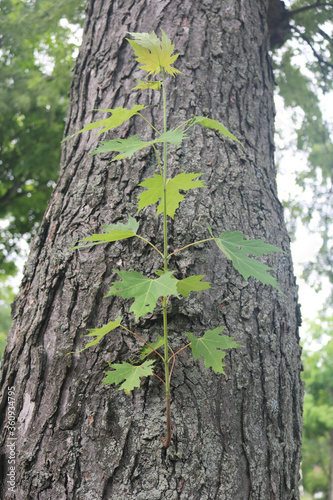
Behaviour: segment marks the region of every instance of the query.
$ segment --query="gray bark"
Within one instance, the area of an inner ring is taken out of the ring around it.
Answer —
[[[222,122],[244,143],[244,149],[212,132],[196,128],[181,148],[171,148],[170,175],[183,171],[203,172],[207,189],[190,192],[169,227],[171,248],[178,248],[207,235],[207,222],[217,235],[223,230],[240,230],[252,238],[262,238],[287,252],[265,257],[286,296],[250,278],[247,283],[211,244],[177,254],[172,263],[178,275],[205,274],[215,289],[196,294],[183,301],[173,300],[170,306],[171,343],[176,350],[186,344],[185,330],[201,334],[206,330],[225,324],[228,334],[245,347],[227,355],[226,377],[208,371],[185,350],[179,356],[174,372],[171,407],[173,438],[171,446],[166,452],[160,442],[165,436],[165,415],[163,385],[153,376],[129,396],[101,383],[108,362],[130,359],[140,346],[133,338],[115,331],[94,348],[73,356],[66,353],[84,348],[86,329],[101,326],[122,313],[128,325],[153,341],[161,331],[161,311],[136,323],[128,312],[130,302],[119,298],[102,298],[116,277],[113,269],[133,269],[150,274],[161,264],[143,243],[131,240],[81,251],[69,250],[79,239],[99,230],[102,225],[127,220],[127,214],[136,215],[138,184],[157,170],[152,153],[144,151],[132,159],[109,165],[109,157],[88,157],[96,143],[91,133],[64,143],[60,176],[29,258],[20,291],[13,308],[14,321],[2,362],[1,423],[2,498],[42,500],[59,499],[99,500],[103,499],[290,500],[299,498],[298,485],[300,458],[302,390],[297,295],[283,213],[275,185],[273,79],[268,49],[267,0],[166,0],[155,2],[144,0],[89,0],[83,42],[74,72],[65,136],[106,114],[87,110],[147,104],[146,115],[155,125],[163,123],[156,106],[161,101],[158,93],[130,93],[136,78],[142,76],[126,40],[127,32],[164,29],[181,53],[176,65],[185,75],[167,81],[169,128],[194,114],[209,116]],[[15,495],[9,491],[8,387],[15,386],[16,456]],[[152,208],[144,209],[140,232],[159,246],[162,223]],[[150,132],[136,119],[111,137],[141,134],[148,139]]]

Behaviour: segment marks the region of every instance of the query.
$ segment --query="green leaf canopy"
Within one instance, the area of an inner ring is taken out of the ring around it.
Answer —
[[[59,144],[63,136],[64,124],[68,109],[68,91],[73,75],[73,67],[79,42],[73,33],[74,23],[78,27],[83,24],[83,16],[84,6],[82,0],[55,2],[48,0],[29,1],[3,0],[0,4],[0,156],[0,218],[6,220],[6,227],[2,227],[0,233],[0,275],[15,274],[17,270],[13,261],[17,260],[14,254],[24,254],[20,240],[23,236],[29,243],[43,216],[59,173],[60,153]]]
[[[122,280],[119,282],[114,282],[107,296],[113,295],[120,296],[124,298],[136,298],[130,309],[135,315],[136,319],[154,311],[157,301],[161,297],[167,297],[170,295],[178,296],[177,285],[177,280],[172,276],[172,272],[167,272],[165,273],[157,279],[151,279],[142,275],[135,271],[115,271]]]
[[[204,358],[204,365],[207,370],[210,366],[215,373],[220,373],[224,374],[223,368],[225,365],[222,361],[226,354],[225,349],[244,347],[233,341],[233,337],[224,336],[219,334],[224,330],[225,327],[218,327],[213,330],[209,330],[200,338],[195,337],[191,332],[185,332],[191,344],[190,345],[193,355],[195,361],[201,356]]]
[[[107,376],[103,379],[102,383],[110,385],[113,384],[119,384],[123,382],[120,386],[118,390],[124,390],[127,395],[136,387],[140,387],[140,382],[141,378],[151,375],[153,372],[153,368],[154,360],[146,360],[143,364],[139,365],[132,365],[126,362],[123,362],[119,364],[113,364],[109,363],[109,367],[113,369],[112,371],[105,372]]]

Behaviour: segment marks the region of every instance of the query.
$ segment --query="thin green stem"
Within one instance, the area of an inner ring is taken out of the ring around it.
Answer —
[[[144,116],[139,113],[137,113],[150,127],[160,135],[161,135],[161,134]]]
[[[163,211],[164,219],[164,272],[167,272],[167,195],[166,191],[167,183],[167,144],[165,141],[163,144],[163,161],[164,165],[163,176],[163,181],[164,203]],[[167,130],[166,105],[166,95],[165,76],[165,72],[163,68],[162,72],[163,82],[163,106],[164,128],[164,132],[168,131]]]
[[[166,407],[166,412],[167,432],[165,440],[163,442],[164,447],[167,448],[170,446],[171,438],[171,423],[170,400],[170,383],[169,370],[168,335],[167,312],[167,298],[163,297],[162,305],[163,309],[163,320],[164,342],[164,357],[165,379]],[[167,144],[163,143],[163,187],[164,199],[163,210],[164,232],[164,272],[168,272],[167,255],[167,198],[166,194],[167,180]],[[164,132],[168,131],[167,130],[166,98],[165,73],[164,69],[162,69],[163,85],[163,112]]]
[[[192,118],[184,122],[174,129],[175,130],[177,130],[188,123],[192,121]],[[185,130],[187,130],[191,127],[189,127]]]
[[[144,241],[153,247],[160,255],[164,260],[164,256],[162,252],[154,245],[148,240],[141,236],[136,234],[135,236]]]
[[[194,119],[191,119],[186,123],[190,122],[190,125],[184,130],[184,134],[185,133],[195,124],[193,120]]]
[[[167,260],[168,259],[173,255],[191,246],[195,245],[209,241],[215,240],[215,238],[208,238],[206,239],[194,242],[183,247],[171,253],[167,256]]]
[[[166,395],[170,396],[169,375],[169,369],[168,348],[168,338],[167,317],[167,309],[166,300],[164,297],[163,302],[163,318],[164,340],[164,357],[165,371],[166,391]]]

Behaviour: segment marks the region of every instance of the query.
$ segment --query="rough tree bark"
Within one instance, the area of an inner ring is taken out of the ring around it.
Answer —
[[[154,106],[161,99],[158,93],[129,94],[140,72],[125,38],[128,32],[157,30],[162,27],[181,54],[176,65],[185,75],[168,82],[170,128],[193,113],[221,120],[244,143],[244,149],[197,127],[182,148],[171,150],[171,173],[186,171],[204,172],[207,189],[190,192],[182,215],[170,222],[170,247],[176,248],[206,236],[208,221],[216,232],[233,229],[282,247],[287,254],[273,254],[266,259],[286,296],[250,278],[247,283],[211,245],[182,253],[173,261],[178,274],[205,274],[215,288],[181,301],[175,299],[169,308],[174,347],[185,345],[184,330],[202,333],[205,329],[225,325],[229,334],[245,347],[227,355],[226,376],[217,376],[196,363],[185,350],[179,357],[173,381],[172,406],[173,441],[166,453],[160,444],[166,433],[163,387],[154,376],[129,396],[101,383],[108,362],[131,358],[140,345],[134,339],[116,331],[96,347],[77,355],[65,355],[84,346],[83,336],[87,328],[98,327],[122,313],[131,325],[128,302],[118,298],[102,298],[116,276],[112,270],[123,267],[147,273],[154,271],[160,263],[143,244],[129,240],[80,252],[68,250],[78,239],[99,230],[102,224],[126,221],[128,213],[136,215],[138,184],[155,170],[153,154],[143,152],[133,160],[109,164],[108,158],[87,156],[96,142],[92,136],[79,136],[64,144],[60,177],[27,263],[20,292],[13,306],[14,321],[2,363],[1,380],[1,446],[2,498],[41,500],[60,499],[146,499],[298,500],[298,483],[300,459],[302,393],[297,294],[282,209],[275,185],[273,79],[268,49],[267,0],[89,0],[83,42],[74,72],[66,134],[103,115],[88,111],[97,108],[130,107],[138,102],[149,105],[146,116],[155,123],[162,122]],[[15,495],[9,491],[9,477],[8,386],[15,387],[16,440],[14,449],[16,458]],[[155,339],[161,330],[161,315],[160,310],[134,327],[149,339]],[[157,244],[161,223],[149,207],[139,230]],[[135,120],[120,131],[124,137],[138,132],[148,138],[149,131]]]

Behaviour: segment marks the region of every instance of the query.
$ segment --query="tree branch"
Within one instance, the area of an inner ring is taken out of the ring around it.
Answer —
[[[319,27],[318,26],[318,31],[322,36],[324,38],[330,43],[332,42],[332,38],[324,31]]]
[[[332,69],[333,69],[333,64],[325,60],[317,51],[307,36],[300,31],[296,26],[292,26],[292,30],[294,31],[308,44],[319,63],[321,67],[324,65]],[[323,72],[323,76],[326,81],[326,76]]]
[[[333,7],[333,3],[329,3],[325,2],[321,3],[318,1],[314,4],[302,7],[298,9],[287,11],[286,15],[289,19],[290,18],[300,13],[313,9],[320,7]]]

